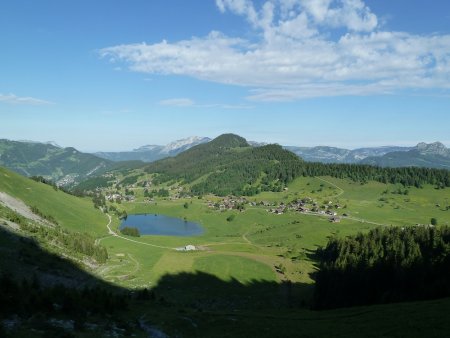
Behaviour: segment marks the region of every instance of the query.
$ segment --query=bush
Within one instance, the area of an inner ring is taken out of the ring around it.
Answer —
[[[229,216],[228,216],[226,220],[229,222],[233,221],[235,219],[235,215],[233,214]]]
[[[140,233],[138,229],[134,227],[124,227],[124,228],[119,231],[123,234],[123,235],[135,237],[140,237]]]

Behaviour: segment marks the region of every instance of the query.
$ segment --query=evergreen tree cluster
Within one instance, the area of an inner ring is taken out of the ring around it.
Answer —
[[[190,188],[193,194],[200,195],[210,192],[220,196],[230,195],[253,195],[263,191],[279,191],[296,177],[296,173],[301,164],[301,160],[294,154],[277,145],[270,145],[254,148],[246,146],[242,143],[236,148],[221,146],[212,146],[210,142],[191,149],[173,158],[165,159],[150,165],[147,169],[148,172],[159,173],[158,181],[163,182],[173,180],[180,180],[186,183],[191,183],[205,175],[206,177]]]
[[[297,177],[331,176],[363,183],[370,181],[377,181],[382,183],[401,184],[406,187],[421,187],[425,184],[433,184],[440,188],[450,187],[450,171],[435,169],[410,167],[400,168],[384,168],[367,165],[349,164],[331,164],[304,162],[294,154],[278,145],[268,145],[260,147],[250,147],[246,141],[238,136],[229,134],[220,136],[211,142],[194,147],[174,157],[155,162],[147,166],[146,171],[150,173],[157,173],[154,183],[161,183],[171,181],[180,181],[187,184],[200,180],[190,188],[193,194],[200,195],[211,193],[221,196],[230,195],[255,195],[262,191],[280,191],[290,182]]]
[[[31,176],[30,178],[35,181],[41,183],[46,184],[52,187],[53,187],[54,190],[58,190],[58,186],[51,180],[46,179],[42,176]]]
[[[25,318],[41,314],[40,319],[43,322],[50,317],[55,316],[69,316],[74,319],[78,320],[82,323],[90,319],[89,316],[96,315],[105,316],[105,314],[110,315],[128,308],[128,295],[110,291],[101,287],[95,287],[79,289],[71,288],[61,285],[57,285],[49,287],[42,287],[39,279],[35,277],[30,280],[24,279],[19,282],[3,272],[0,276],[0,318],[10,317],[14,315]]]
[[[124,179],[119,182],[119,185],[124,186],[131,185],[137,183],[138,179],[143,175],[138,174],[137,175],[133,175],[125,177]]]
[[[170,193],[169,194],[169,190],[162,188],[158,189],[154,189],[151,191],[150,191],[147,189],[144,190],[144,197],[153,198],[157,196],[158,197],[169,197]]]
[[[335,238],[330,239],[326,247],[317,249],[317,256],[319,260],[319,270],[316,275],[316,282],[314,298],[314,307],[320,309],[405,301],[430,299],[450,296],[450,227],[415,226],[403,228],[397,227],[377,228],[366,234],[360,234],[341,239]]]
[[[367,165],[351,164],[330,164],[307,162],[303,162],[300,167],[296,168],[296,175],[308,177],[315,176],[330,176],[343,179],[347,178],[357,182],[375,181],[387,184],[401,184],[407,187],[413,186],[419,188],[426,184],[436,185],[438,188],[450,187],[450,171],[443,169],[420,168],[416,167],[388,168],[384,168]]]
[[[108,258],[108,254],[106,248],[96,243],[94,238],[88,234],[75,232],[70,232],[58,226],[54,227],[31,225],[27,222],[21,220],[19,222],[21,230],[31,234],[48,243],[53,243],[63,247],[72,252],[88,256],[94,258],[99,263],[105,263]]]
[[[100,192],[94,192],[92,195],[92,200],[94,204],[94,207],[99,209],[103,208],[104,210],[106,207],[106,200],[104,195]]]
[[[72,191],[77,192],[84,193],[88,191],[93,191],[98,188],[105,188],[113,185],[113,179],[109,177],[101,176],[95,176],[97,177],[92,177],[85,180],[76,185],[72,190]]]
[[[56,225],[58,225],[58,223],[56,219],[51,215],[44,214],[44,213],[40,211],[37,207],[33,206],[31,206],[30,209],[33,213],[50,222]]]
[[[138,228],[134,227],[125,227],[121,229],[120,232],[124,235],[135,237],[140,237],[140,233]]]

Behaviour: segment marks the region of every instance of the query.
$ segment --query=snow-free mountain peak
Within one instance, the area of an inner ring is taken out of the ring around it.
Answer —
[[[144,162],[152,162],[167,157],[176,155],[197,145],[211,141],[211,139],[207,137],[192,136],[187,138],[177,140],[166,145],[144,145],[131,151],[117,152],[97,152],[95,155],[108,160],[118,161],[140,160]]]
[[[416,147],[417,150],[422,154],[438,155],[445,156],[450,156],[450,151],[445,145],[440,142],[429,143],[421,142]]]
[[[173,152],[178,152],[186,150],[196,145],[209,142],[211,139],[207,137],[192,136],[190,137],[178,140],[175,141],[170,143],[163,147],[161,151],[161,153],[165,154],[169,154]]]

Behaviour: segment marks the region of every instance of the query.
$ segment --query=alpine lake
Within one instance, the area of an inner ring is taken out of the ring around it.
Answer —
[[[185,237],[192,236],[197,236],[203,234],[204,230],[202,226],[197,223],[178,218],[157,214],[132,214],[123,219],[120,225],[120,229],[127,227],[137,228],[141,235],[179,236]]]

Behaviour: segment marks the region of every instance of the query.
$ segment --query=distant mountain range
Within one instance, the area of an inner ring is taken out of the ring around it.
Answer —
[[[411,147],[388,146],[361,148],[351,150],[340,148],[324,146],[308,147],[304,147],[286,146],[285,148],[293,152],[304,159],[306,161],[328,163],[359,163],[366,158],[371,157],[378,157],[393,152],[406,152],[414,148]]]
[[[450,149],[446,148],[442,143],[438,142],[428,144],[423,142],[414,147],[384,146],[383,147],[361,148],[351,150],[339,148],[323,146],[313,147],[297,147],[287,146],[285,148],[293,152],[305,160],[311,162],[334,163],[366,164],[384,167],[411,167],[409,166],[436,168],[441,168],[450,169]]]
[[[68,185],[83,180],[88,177],[97,175],[114,165],[112,162],[98,157],[91,154],[83,153],[71,147],[65,148],[60,147],[50,142],[46,143],[42,143],[29,141],[13,141],[2,139],[0,141],[0,165],[8,168],[16,172],[25,176],[42,176],[55,182],[60,185]]]
[[[364,159],[359,163],[386,167],[408,167],[406,166],[426,167],[442,169],[450,169],[450,149],[446,148],[441,142],[429,143],[431,144],[421,143],[408,151],[398,151],[390,152],[378,157],[371,156]]]
[[[164,158],[177,156],[196,146],[211,143],[211,138],[194,136],[170,143],[164,146],[156,145],[149,145],[127,152],[102,152],[93,154],[83,153],[71,147],[63,148],[52,142],[42,143],[30,141],[12,141],[4,139],[0,140],[0,165],[26,176],[42,176],[55,182],[59,185],[70,186],[91,177],[100,175],[110,169],[121,167],[139,167],[144,166],[144,162],[153,162]],[[403,147],[391,146],[368,148],[361,148],[353,150],[325,146],[315,147],[297,147],[287,146],[283,148],[294,153],[306,161],[313,162],[366,164],[387,167],[404,167],[413,166],[450,169],[450,150],[441,143],[436,142],[430,144],[420,143],[415,147]],[[249,142],[245,141],[246,147],[265,147],[267,143]]]
[[[397,162],[402,166],[409,166],[413,165],[420,166],[442,167],[442,158],[415,160],[410,157],[414,155],[408,152],[417,148],[413,147],[388,146],[376,147],[370,147],[360,148],[352,150],[334,147],[324,146],[309,147],[283,146],[286,149],[294,153],[306,161],[312,162],[331,163],[348,163],[352,164],[363,163],[370,163],[375,165],[388,166],[395,166]],[[116,152],[99,152],[92,154],[104,159],[116,162],[125,161],[135,161],[152,162],[169,157],[173,157],[197,145],[210,142],[212,138],[193,136],[188,138],[178,140],[165,145],[146,145],[130,151]],[[395,161],[391,164],[385,159],[378,163],[375,159],[391,153],[409,153],[402,155],[406,158],[401,162]],[[248,144],[253,147],[259,147],[267,145],[269,143],[262,142],[248,141]],[[411,158],[411,162],[408,162],[408,158]],[[426,157],[430,157],[429,153]],[[446,163],[443,163],[445,168]]]
[[[207,137],[192,136],[187,138],[178,140],[170,143],[164,146],[160,145],[146,145],[130,151],[120,152],[98,152],[93,154],[104,159],[105,159],[117,162],[120,161],[126,161],[139,160],[145,162],[153,162],[168,157],[172,157],[197,145],[209,142],[211,139]]]

